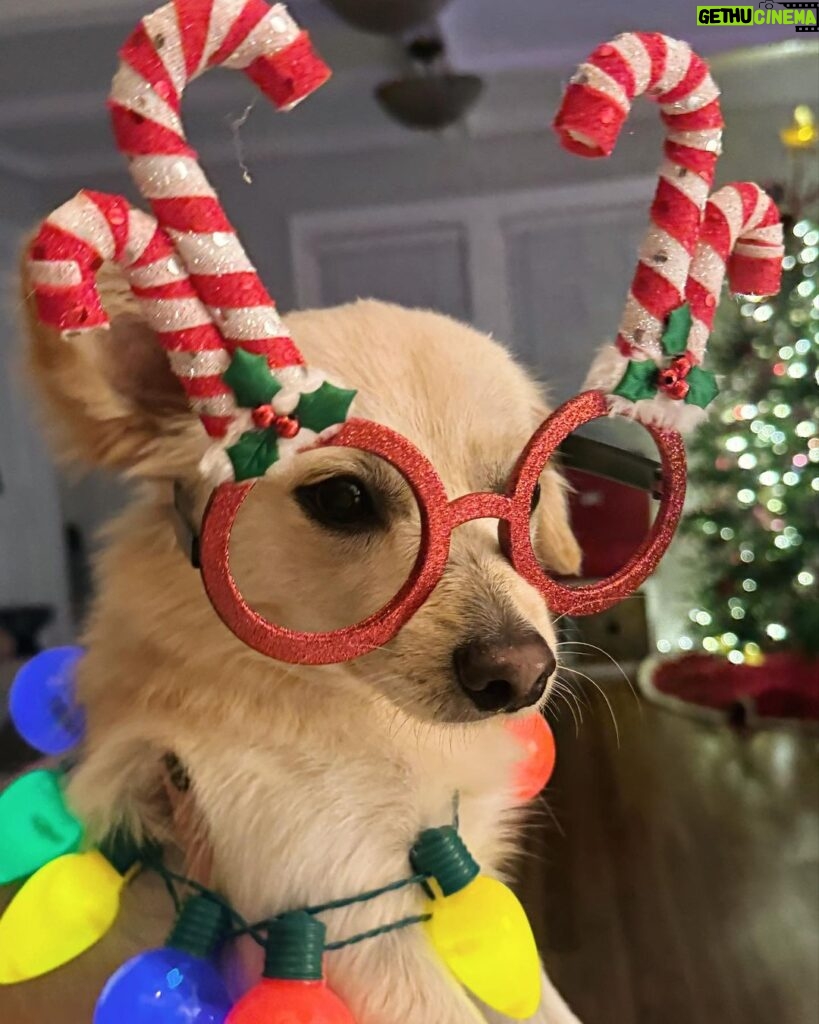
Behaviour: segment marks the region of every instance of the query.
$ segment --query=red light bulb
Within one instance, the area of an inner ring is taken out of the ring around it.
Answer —
[[[322,973],[325,928],[322,923],[304,912],[295,912],[283,916],[269,925],[263,978],[235,1004],[225,1024],[356,1024],[349,1010],[327,986]]]
[[[354,1024],[354,1020],[347,1008],[323,981],[305,981],[264,978],[234,1006],[227,1019],[226,1024]]]
[[[522,718],[510,719],[506,726],[524,748],[524,757],[517,763],[514,773],[514,788],[516,797],[522,802],[529,802],[545,788],[553,773],[556,757],[555,741],[551,730],[541,714],[535,713]]]

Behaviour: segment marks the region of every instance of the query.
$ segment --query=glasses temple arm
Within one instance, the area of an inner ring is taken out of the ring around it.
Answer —
[[[193,568],[201,569],[200,550],[200,539],[198,531],[193,525],[194,519],[189,497],[180,481],[175,481],[173,487],[173,523],[177,542]]]
[[[661,465],[653,459],[589,438],[578,436],[569,436],[557,447],[564,467],[581,471],[650,493],[655,499],[660,499],[664,492],[664,483]]]

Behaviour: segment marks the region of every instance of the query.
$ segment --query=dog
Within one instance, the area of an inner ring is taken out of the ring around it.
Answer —
[[[119,825],[161,839],[191,871],[191,848],[206,852],[195,868],[250,921],[377,887],[408,874],[407,853],[421,829],[450,822],[453,793],[460,793],[460,832],[485,873],[501,876],[515,850],[520,816],[509,781],[519,748],[504,726],[510,715],[532,714],[550,698],[556,673],[556,628],[540,595],[514,571],[499,550],[496,521],[473,521],[455,530],[446,574],[428,601],[387,646],[341,666],[307,667],[279,664],[247,648],[219,621],[175,535],[174,486],[183,490],[197,521],[209,496],[199,470],[207,439],[118,270],[105,266],[99,280],[112,328],[64,341],[29,309],[29,361],[45,400],[45,420],[63,458],[120,472],[135,484],[132,504],[106,529],[77,686],[88,717],[88,732],[67,796],[95,841]],[[537,386],[498,342],[445,316],[370,300],[288,316],[288,326],[309,363],[358,391],[353,413],[397,429],[427,455],[444,481],[449,496],[501,489],[522,447],[549,410]],[[249,603],[274,621],[304,629],[327,630],[363,619],[400,587],[414,561],[420,530],[409,487],[375,457],[329,447],[301,454],[257,483],[231,539],[232,568]],[[471,1000],[438,961],[420,927],[410,927],[327,955],[327,979],[360,1024],[471,1024],[504,1020]],[[155,876],[145,872],[125,890],[119,924],[98,946],[54,974],[0,991],[0,1020],[22,1024],[87,1024],[104,979],[128,956],[163,941],[171,920],[170,901]],[[532,512],[534,544],[541,562],[559,574],[578,573],[581,556],[568,521],[566,488],[556,468],[546,468]],[[424,895],[411,886],[375,901],[323,914],[331,941],[421,912]],[[545,975],[536,1024],[579,1024]],[[240,948],[230,968],[243,986],[257,978],[261,960],[251,941]],[[167,757],[185,769],[184,816],[168,800]]]

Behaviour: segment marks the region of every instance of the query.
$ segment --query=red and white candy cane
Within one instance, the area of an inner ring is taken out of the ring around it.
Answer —
[[[187,395],[191,408],[198,414],[209,436],[221,439],[239,414],[232,392],[221,378],[231,359],[224,340],[193,284],[172,241],[151,215],[132,207],[124,197],[84,190],[46,218],[29,252],[29,274],[40,320],[70,336],[84,330],[106,326],[109,320],[102,306],[95,277],[104,262],[116,262],[125,273],[147,322],[155,331]]]
[[[701,407],[717,392],[715,383],[706,396],[690,393],[687,377],[703,357],[726,269],[732,290],[768,294],[777,290],[781,271],[781,227],[775,205],[757,186],[745,183],[729,186],[708,199],[721,146],[722,120],[717,88],[704,61],[684,43],[656,33],[629,33],[597,48],[572,78],[554,123],[563,146],[573,152],[592,157],[611,155],[635,96],[645,93],[659,102],[666,131],[663,161],[650,213],[650,227],[640,247],[638,263],[613,347],[607,347],[595,358],[584,386],[607,393],[611,411],[624,412],[656,425],[680,429],[694,424],[702,416]],[[669,314],[687,301],[692,315],[686,350],[665,367],[662,339]],[[653,397],[644,397],[632,387],[622,387],[630,360],[655,362],[659,368]],[[696,400],[693,406],[679,404],[679,399]]]
[[[721,289],[726,275],[731,293],[759,296],[774,294],[779,289],[784,251],[782,225],[776,204],[758,185],[751,183],[735,183],[721,188],[709,198],[686,288],[686,297],[692,313],[692,324],[688,339],[688,354],[697,362],[701,362],[719,301]]]
[[[244,250],[185,137],[179,111],[186,83],[216,65],[242,70],[280,108],[290,108],[326,80],[330,71],[314,53],[308,39],[280,3],[271,8],[262,0],[174,0],[143,19],[121,50],[122,62],[113,82],[110,105],[115,134],[140,191],[150,202],[158,221],[132,209],[124,198],[83,191],[48,218],[31,249],[31,272],[40,319],[65,331],[86,330],[108,324],[93,278],[104,260],[116,260],[125,268],[150,324],[171,356],[171,363],[210,436],[223,438],[237,413],[233,396],[221,376],[235,347],[266,356],[271,369],[299,365],[304,361],[280,320],[275,305]]]
[[[667,315],[683,302],[690,265],[697,244],[701,221],[720,151],[723,121],[718,98],[719,92],[704,61],[687,44],[656,33],[627,33],[597,48],[573,75],[554,123],[564,148],[587,157],[610,156],[635,97],[646,93],[659,103],[666,130],[663,161],[650,213],[651,225],[640,247],[639,260],[616,339],[617,348],[626,357],[638,351],[648,357],[660,358],[660,338]]]

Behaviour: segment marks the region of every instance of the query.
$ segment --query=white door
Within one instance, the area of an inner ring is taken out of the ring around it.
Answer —
[[[291,222],[291,239],[298,300],[301,307],[332,305],[367,296],[438,310],[473,323],[509,345],[549,386],[555,398],[564,398],[577,391],[596,347],[615,332],[636,260],[638,240],[646,225],[654,183],[643,178],[612,183],[556,188],[534,192],[296,215]]]

